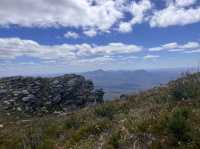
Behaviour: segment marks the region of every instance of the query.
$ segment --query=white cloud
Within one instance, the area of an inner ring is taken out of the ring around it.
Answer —
[[[131,54],[139,52],[142,50],[142,47],[135,45],[131,45],[120,43],[110,43],[106,45],[91,45],[86,43],[73,45],[69,44],[53,45],[54,46],[46,45],[42,45],[34,41],[28,40],[24,40],[17,38],[0,38],[0,59],[10,60],[14,59],[18,57],[25,56],[37,58],[41,60],[46,62],[51,61],[57,61],[58,63],[61,61],[65,61],[70,62],[80,60],[88,59],[101,58],[106,56],[110,56],[127,54]]]
[[[171,43],[165,44],[162,46],[162,48],[167,49],[171,49],[178,48],[178,44],[175,42]]]
[[[185,53],[189,53],[187,54],[196,53],[200,53],[200,49],[195,49],[197,50],[185,51],[183,52]]]
[[[61,0],[57,1],[53,0],[42,0],[35,2],[35,0],[0,0],[0,25],[4,26],[13,24],[21,26],[30,27],[36,26],[37,27],[53,27],[57,26],[70,27],[89,27],[96,28],[101,31],[106,31],[110,29],[114,23],[115,23],[124,15],[119,9],[119,0],[116,1],[112,0],[106,0],[108,1],[103,0],[95,1],[96,5],[93,6],[94,0]]]
[[[149,0],[137,0],[132,1],[124,0],[61,0],[57,1],[53,0],[42,0],[35,2],[35,0],[0,0],[0,26],[4,26],[15,25],[26,27],[66,27],[79,28],[86,35],[92,37],[102,32],[107,32],[112,31],[117,29],[118,31],[123,33],[132,31],[134,25],[143,23],[148,21],[151,27],[166,27],[174,25],[185,25],[198,22],[200,21],[200,7],[196,0],[164,0],[169,3],[166,8],[160,9],[156,9],[156,2]],[[77,35],[71,35],[72,39],[74,37]],[[129,21],[127,15],[131,17]],[[196,6],[193,4],[197,4]]]
[[[148,10],[152,8],[152,5],[150,1],[148,0],[144,0],[140,1],[137,3],[134,1],[130,7],[129,10],[133,16],[132,20],[131,21],[132,24],[141,23],[143,21],[145,14]]]
[[[162,51],[164,49],[161,47],[152,47],[154,48],[149,48],[149,51],[154,52],[158,51]]]
[[[97,31],[95,29],[91,29],[89,30],[85,30],[83,33],[88,36],[91,37],[93,37],[97,35]]]
[[[181,26],[198,22],[200,21],[200,7],[192,8],[193,7],[187,8],[179,7],[171,3],[167,8],[160,10],[155,11],[153,15],[150,20],[150,26],[153,27],[166,27],[170,26],[177,25]]]
[[[180,47],[181,48],[186,49],[190,49],[199,48],[200,46],[200,44],[197,42],[189,42]]]
[[[167,51],[172,52],[181,52],[186,50],[184,49],[170,49]]]
[[[86,44],[76,45],[76,48],[79,49],[76,53],[77,56],[82,57],[91,57],[104,56],[108,56],[120,54],[125,54],[136,53],[142,51],[142,47],[134,45],[128,45],[121,43],[110,43],[106,45],[96,46],[98,45],[90,45]]]
[[[160,57],[159,55],[149,55],[149,54],[143,57],[145,60],[154,60]]]
[[[198,1],[196,0],[175,0],[175,4],[178,6],[183,7],[189,6],[194,4]]]
[[[129,32],[132,31],[132,24],[129,22],[121,22],[119,25],[119,29],[118,30],[123,33]]]
[[[95,48],[95,51],[100,51],[101,53],[102,49],[106,54],[114,54],[112,53],[118,54],[133,53],[142,51],[142,47],[134,45],[128,45],[121,43],[111,43],[105,46],[99,46]]]
[[[200,44],[197,42],[195,42],[191,41],[193,42],[188,42],[184,44],[179,44],[175,42],[165,44],[158,47],[154,47],[148,49],[150,50],[148,51],[155,52],[166,50],[170,52],[178,52],[189,51],[187,52],[191,51],[194,51],[199,48],[200,48]]]
[[[179,45],[175,42],[171,42],[173,43],[168,43],[163,45],[159,47],[157,47],[149,48],[149,51],[153,52],[165,50],[178,48]]]
[[[66,38],[74,38],[75,39],[79,37],[79,34],[75,32],[70,32],[70,31],[64,34],[65,39]]]
[[[150,0],[142,0],[138,2],[133,1],[130,5],[129,7],[129,5],[127,6],[126,11],[127,11],[132,15],[132,19],[130,21],[126,22],[121,22],[119,25],[119,29],[117,29],[121,32],[128,32],[132,31],[132,27],[136,24],[140,24],[145,21],[145,18],[146,12],[152,8],[152,4],[151,4]]]

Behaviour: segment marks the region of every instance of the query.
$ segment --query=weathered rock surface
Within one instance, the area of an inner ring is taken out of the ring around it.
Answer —
[[[36,78],[30,77],[12,77],[4,78],[0,79],[0,107],[7,111],[12,112],[21,112],[34,114],[35,113],[47,113],[51,112],[68,110],[73,107],[78,107],[86,105],[86,104],[95,102],[97,97],[94,90],[93,83],[81,76],[72,74],[68,74],[70,75],[65,75],[60,77],[48,78],[39,78],[41,77]]]

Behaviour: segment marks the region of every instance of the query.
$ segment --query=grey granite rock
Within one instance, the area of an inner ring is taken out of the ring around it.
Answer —
[[[9,112],[23,112],[31,114],[36,113],[45,113],[57,111],[64,111],[72,108],[70,107],[77,107],[84,106],[90,103],[97,101],[93,85],[93,83],[81,76],[73,74],[68,74],[63,76],[51,78],[43,78],[39,77],[35,78],[31,77],[9,77],[0,79],[0,105],[4,105],[5,109],[10,110]]]

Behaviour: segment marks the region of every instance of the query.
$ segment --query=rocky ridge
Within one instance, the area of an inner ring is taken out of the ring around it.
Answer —
[[[64,75],[59,77],[46,78],[36,77],[38,78],[28,77],[23,77],[19,76],[15,77],[9,77],[0,79],[0,109],[15,113],[16,112],[27,113],[31,114],[38,113],[49,113],[57,111],[67,111],[72,109],[78,107],[97,102],[102,102],[103,98],[103,92],[100,90],[95,91],[94,88],[93,83],[81,76],[73,74]]]

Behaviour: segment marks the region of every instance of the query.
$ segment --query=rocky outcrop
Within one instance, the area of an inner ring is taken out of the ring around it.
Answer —
[[[97,97],[94,90],[92,82],[87,80],[83,77],[78,75],[71,74],[69,75],[65,75],[60,77],[48,78],[43,78],[37,77],[39,78],[27,77],[12,77],[4,78],[0,79],[0,108],[12,112],[35,113],[46,113],[58,111],[63,111],[70,110],[70,108],[83,106],[87,104],[95,102]]]

